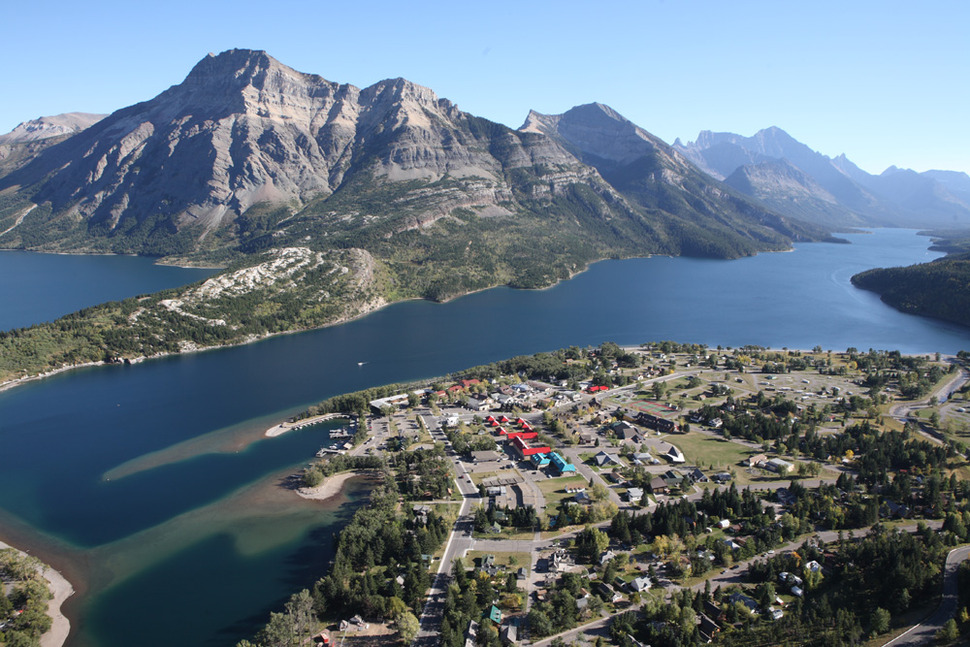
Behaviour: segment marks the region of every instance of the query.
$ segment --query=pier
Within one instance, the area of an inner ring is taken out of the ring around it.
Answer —
[[[300,429],[326,421],[348,417],[344,414],[338,413],[330,413],[291,422],[288,421],[280,423],[266,430],[265,436],[270,437],[275,437],[294,429]]]

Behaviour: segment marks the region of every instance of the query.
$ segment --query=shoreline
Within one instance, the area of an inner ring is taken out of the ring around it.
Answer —
[[[69,619],[64,615],[62,608],[64,604],[75,592],[73,585],[57,570],[45,563],[41,574],[48,583],[53,597],[48,603],[48,615],[52,620],[51,628],[40,637],[40,647],[61,647],[65,644],[70,633],[71,627]],[[22,554],[28,553],[0,540],[0,549],[10,548]]]
[[[302,498],[310,500],[322,501],[333,497],[341,493],[347,481],[354,478],[367,476],[368,472],[354,470],[338,473],[326,478],[323,482],[313,488],[302,487],[295,489],[296,493]]]

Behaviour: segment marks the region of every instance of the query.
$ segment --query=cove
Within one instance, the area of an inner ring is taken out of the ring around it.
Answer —
[[[216,270],[155,265],[153,258],[115,255],[69,255],[16,251],[0,251],[0,330],[8,330],[52,320],[86,307],[184,285],[211,276]]]
[[[430,377],[519,354],[612,341],[626,345],[662,339],[730,346],[748,345],[843,350],[848,346],[927,353],[970,349],[970,329],[900,313],[848,283],[850,275],[868,268],[925,262],[939,255],[926,251],[928,240],[903,229],[851,235],[852,245],[799,244],[795,251],[726,261],[679,258],[653,258],[602,262],[570,280],[542,292],[498,288],[439,304],[419,301],[400,303],[343,326],[268,339],[251,345],[156,360],[136,365],[85,368],[0,392],[0,522],[17,525],[33,544],[75,562],[90,587],[72,613],[78,624],[74,645],[227,645],[252,630],[289,593],[299,588],[296,573],[313,580],[307,558],[329,559],[326,541],[363,499],[365,490],[322,508],[300,500],[278,485],[285,475],[301,467],[328,437],[326,424],[264,440],[259,434],[276,421],[328,396],[381,384]],[[201,606],[218,608],[211,615],[191,613]]]

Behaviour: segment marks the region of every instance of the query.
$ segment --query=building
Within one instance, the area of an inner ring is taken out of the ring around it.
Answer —
[[[615,454],[606,453],[605,451],[601,451],[594,456],[594,460],[597,465],[601,467],[607,464],[612,464],[623,467],[623,464],[619,457]]]
[[[402,393],[370,401],[369,405],[375,413],[383,415],[385,407],[399,408],[408,404],[408,393]]]
[[[788,474],[794,469],[794,465],[791,463],[778,458],[774,458],[769,460],[764,464],[765,468],[782,475]]]
[[[631,591],[638,592],[642,592],[647,590],[650,588],[651,584],[649,577],[643,576],[633,579],[629,584]]]
[[[660,447],[657,451],[661,453],[661,456],[673,463],[684,463],[686,459],[684,455],[679,448],[671,444],[660,445]]]
[[[534,454],[541,453],[549,454],[553,450],[548,446],[530,447],[526,441],[518,437],[512,439],[510,444],[513,449],[520,457],[524,459]]]
[[[650,429],[663,433],[671,433],[677,431],[677,426],[674,421],[641,411],[637,416],[636,421],[640,424]]]
[[[510,440],[516,438],[520,438],[524,440],[535,440],[538,436],[538,432],[532,431],[518,431],[516,432],[509,432],[504,435]]]
[[[633,425],[625,421],[614,423],[611,428],[616,437],[622,441],[630,441],[636,443],[641,442],[642,439],[640,430]]]
[[[533,466],[538,469],[539,468],[549,465],[550,460],[547,454],[541,453],[535,453],[528,457]]]
[[[546,449],[553,467],[561,475],[569,472],[576,473],[576,466],[566,461],[566,459],[556,452],[552,452],[550,448],[547,447]]]
[[[627,496],[630,503],[639,503],[644,495],[644,491],[640,488],[629,488],[627,492]]]

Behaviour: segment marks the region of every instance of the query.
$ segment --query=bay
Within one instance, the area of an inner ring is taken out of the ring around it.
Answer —
[[[852,245],[801,244],[791,253],[766,254],[730,261],[677,258],[652,258],[601,262],[568,281],[541,292],[496,288],[441,304],[419,301],[400,303],[345,325],[296,335],[284,335],[250,345],[157,360],[133,366],[93,367],[65,373],[0,394],[0,537],[11,527],[41,549],[74,565],[89,588],[73,612],[80,630],[71,637],[74,645],[170,644],[197,645],[224,644],[246,633],[297,584],[292,569],[309,555],[327,555],[325,540],[363,499],[363,489],[322,510],[278,486],[283,476],[299,468],[327,438],[326,425],[263,440],[262,431],[280,419],[326,397],[371,386],[434,376],[519,354],[612,341],[626,345],[665,339],[697,343],[843,350],[848,347],[951,353],[970,347],[970,329],[900,313],[850,285],[850,275],[871,267],[905,265],[938,257],[914,231],[880,230],[848,236]],[[181,594],[191,585],[193,605],[218,600],[219,613],[194,615]]]
[[[155,265],[153,258],[115,255],[74,255],[48,254],[20,251],[0,251],[0,330],[8,330],[53,320],[86,307],[188,284],[212,275],[216,270]]]

